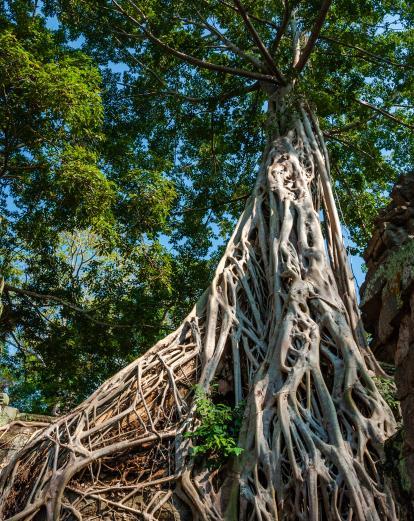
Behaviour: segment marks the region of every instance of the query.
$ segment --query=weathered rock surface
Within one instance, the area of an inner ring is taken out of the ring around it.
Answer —
[[[15,453],[27,443],[38,430],[48,425],[53,419],[52,417],[43,415],[36,415],[24,413],[19,413],[18,409],[9,406],[9,396],[5,393],[0,393],[0,470],[7,465]]]
[[[0,428],[0,470],[7,465],[15,453],[29,441],[31,437],[40,427],[39,425],[32,423],[33,424],[18,421],[14,421],[8,424],[7,424]]]
[[[398,397],[400,401],[404,426],[404,441],[402,449],[407,473],[414,491],[414,173],[400,178],[393,189],[389,206],[381,212],[376,221],[375,231],[364,255],[368,270],[366,280],[361,290],[361,306],[365,328],[372,334],[371,347],[378,360],[395,364],[395,375]]]

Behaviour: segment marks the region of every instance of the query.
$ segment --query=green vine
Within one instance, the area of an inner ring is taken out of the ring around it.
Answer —
[[[189,438],[193,441],[192,452],[192,456],[195,458],[203,457],[207,458],[209,467],[219,467],[231,456],[239,456],[244,450],[237,446],[237,440],[241,425],[244,408],[244,402],[233,408],[223,403],[214,403],[211,397],[198,384],[195,388],[196,417],[199,423],[198,427],[194,431],[185,433],[184,437]]]

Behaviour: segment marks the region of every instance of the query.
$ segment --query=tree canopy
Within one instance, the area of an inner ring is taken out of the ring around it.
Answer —
[[[125,73],[108,72],[115,80],[114,88],[122,101],[123,112],[139,142],[156,157],[168,158],[172,165],[169,174],[184,195],[181,207],[199,209],[172,222],[182,236],[198,221],[200,232],[191,242],[192,248],[204,253],[208,251],[206,228],[217,226],[225,234],[228,230],[228,217],[238,215],[243,204],[239,199],[250,191],[265,137],[264,118],[266,94],[260,86],[267,82],[289,81],[291,75],[301,76],[295,87],[297,96],[304,96],[316,109],[329,145],[336,187],[347,224],[359,249],[366,243],[372,218],[397,172],[411,168],[413,116],[412,103],[413,62],[412,39],[413,7],[407,2],[351,2],[344,0],[333,2],[229,2],[222,0],[195,2],[135,2],[127,0],[110,2],[48,2],[48,9],[59,16],[69,37],[76,38],[81,35],[86,39],[85,48],[104,68],[110,62],[124,65]],[[314,35],[308,42],[309,53],[305,66],[301,62],[291,71],[292,28],[289,22],[292,12],[302,33]]]
[[[1,227],[0,247],[1,275],[5,281],[3,293],[1,376],[4,385],[9,385],[15,404],[35,412],[55,408],[65,410],[96,387],[100,381],[147,347],[162,332],[172,327],[165,318],[167,306],[172,306],[172,259],[157,237],[166,227],[166,216],[176,196],[174,185],[157,168],[147,169],[134,154],[125,158],[125,147],[117,151],[111,140],[111,123],[105,121],[106,88],[101,73],[93,60],[84,53],[67,45],[63,31],[47,28],[47,19],[26,2],[12,2],[3,8],[1,19],[0,51],[1,115],[0,149]]]

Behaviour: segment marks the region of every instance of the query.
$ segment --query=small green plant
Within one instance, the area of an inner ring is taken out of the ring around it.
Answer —
[[[195,394],[196,416],[199,421],[199,425],[194,431],[185,433],[184,436],[192,439],[193,443],[192,452],[192,457],[207,457],[209,466],[212,467],[219,467],[225,460],[231,456],[239,456],[244,450],[237,446],[237,439],[241,424],[244,406],[243,402],[234,408],[221,403],[214,403],[211,397],[199,386],[195,386]]]
[[[389,406],[396,417],[399,418],[400,415],[399,402],[396,395],[396,388],[395,383],[393,379],[389,377],[375,376],[373,379],[376,385],[378,390],[386,402]]]

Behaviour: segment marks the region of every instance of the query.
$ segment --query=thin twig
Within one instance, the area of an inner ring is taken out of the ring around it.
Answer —
[[[99,325],[116,328],[133,328],[133,325],[108,323],[108,322],[98,320],[93,317],[84,309],[66,300],[56,296],[49,294],[43,294],[39,293],[29,290],[21,288],[16,287],[5,283],[4,289],[5,293],[9,292],[38,299],[40,300],[51,301],[74,310],[75,311],[81,313],[91,321]],[[144,325],[144,327],[153,327],[148,325]]]
[[[324,40],[335,44],[341,46],[356,50],[360,53],[370,57],[378,61],[388,65],[395,66],[401,68],[406,68],[413,69],[414,67],[407,64],[403,64],[381,57],[376,54],[366,50],[358,46],[347,43],[336,39],[330,36],[324,35],[320,35],[319,38],[320,40]]]
[[[363,106],[368,108],[382,115],[393,122],[403,126],[412,130],[414,129],[414,125],[405,122],[395,116],[387,111],[370,103],[363,100],[357,99],[359,98],[354,98],[356,102]]]

